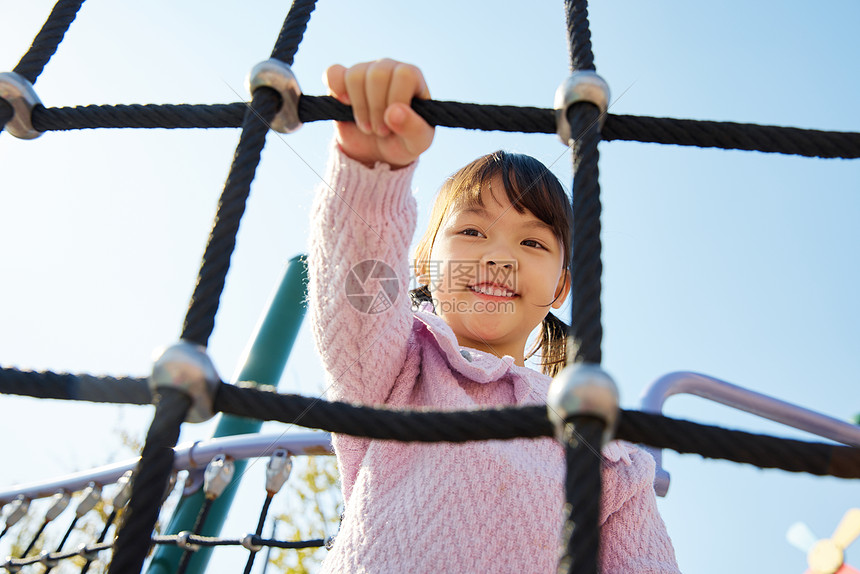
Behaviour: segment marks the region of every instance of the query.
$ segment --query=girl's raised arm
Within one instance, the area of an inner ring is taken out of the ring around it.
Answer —
[[[313,206],[309,296],[314,335],[328,375],[329,398],[366,404],[383,404],[406,360],[407,342],[413,325],[408,291],[409,275],[408,249],[415,229],[416,209],[410,186],[416,158],[431,144],[434,130],[409,107],[412,98],[430,96],[419,69],[387,59],[348,68],[331,66],[325,76],[331,91],[339,100],[353,106],[356,123],[338,123],[336,128],[337,148],[333,150],[325,178]]]
[[[370,167],[374,166],[377,161],[385,162],[395,169],[411,164],[431,145],[435,130],[411,109],[410,104],[413,98],[430,99],[430,93],[422,73],[416,66],[387,59],[358,64],[348,69],[338,65],[331,66],[326,72],[325,80],[331,94],[343,103],[352,106],[356,122],[336,122],[336,137],[341,149],[350,157]]]

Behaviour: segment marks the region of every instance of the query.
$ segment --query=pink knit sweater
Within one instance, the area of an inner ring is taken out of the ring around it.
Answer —
[[[334,150],[313,210],[310,268],[310,305],[316,343],[327,372],[328,398],[367,405],[462,410],[487,406],[543,404],[551,378],[530,369],[514,365],[511,357],[500,358],[477,350],[461,348],[448,325],[430,312],[411,313],[407,289],[409,273],[408,250],[415,226],[416,209],[410,186],[414,165],[393,172],[384,163],[371,170]],[[416,444],[335,435],[333,441],[340,469],[345,506],[342,526],[321,570],[332,573],[553,573],[556,569],[562,520],[564,464],[562,448],[552,439]],[[655,466],[652,457],[630,444],[615,442],[603,449],[603,474],[601,570],[606,573],[678,573],[671,542],[657,510],[652,484]],[[350,274],[354,265],[367,260],[382,261],[394,271],[402,287],[388,309],[388,298],[373,300],[372,313],[361,312],[366,302],[356,295],[356,284],[372,295],[385,290],[385,279]]]

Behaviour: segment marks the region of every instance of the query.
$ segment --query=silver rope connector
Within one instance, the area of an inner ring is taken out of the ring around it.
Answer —
[[[35,106],[42,104],[32,85],[26,78],[14,72],[2,72],[0,76],[0,97],[10,104],[14,112],[12,119],[5,125],[5,130],[15,137],[22,139],[35,139],[43,133],[34,129],[32,122],[32,112]]]
[[[550,419],[555,425],[557,438],[562,439],[566,422],[571,417],[577,415],[588,415],[603,419],[606,425],[602,438],[603,445],[609,442],[614,434],[618,419],[619,399],[617,387],[613,380],[599,365],[585,363],[566,366],[551,382],[547,397],[548,413]]]
[[[102,486],[94,482],[90,482],[84,490],[80,501],[75,511],[76,517],[80,518],[92,510],[101,499]]]
[[[286,450],[280,449],[274,451],[266,466],[266,490],[268,494],[273,496],[278,492],[289,477],[292,469],[292,460]]]
[[[209,500],[213,500],[219,497],[232,480],[235,466],[232,460],[220,453],[210,461],[206,468],[204,475],[204,489],[205,497]]]
[[[189,542],[190,537],[194,535],[189,531],[183,531],[177,534],[177,546],[180,548],[190,552],[195,552],[200,549],[200,545]]]
[[[48,510],[45,517],[45,522],[50,522],[59,516],[67,507],[71,499],[71,493],[64,489],[59,490],[51,497],[52,505]]]
[[[590,102],[598,108],[600,114],[599,119],[600,127],[604,123],[610,99],[610,92],[609,87],[605,80],[594,71],[583,70],[575,72],[560,85],[555,94],[554,103],[557,130],[557,134],[566,146],[571,145],[572,133],[571,127],[567,118],[567,112],[570,106],[578,102]]]
[[[49,551],[43,551],[38,558],[38,562],[40,563],[49,569],[52,569],[58,565],[59,561],[58,559],[54,557],[53,553]]]
[[[117,489],[112,500],[112,510],[119,510],[127,504],[130,498],[132,489],[132,481],[133,471],[128,469],[115,483]]]
[[[5,528],[7,529],[13,526],[27,515],[31,500],[22,494],[16,497],[14,501],[9,504],[6,509],[5,522]]]
[[[263,546],[259,544],[255,544],[254,541],[256,537],[254,534],[246,534],[241,540],[241,545],[248,550],[252,552],[258,552],[263,549]]]
[[[186,417],[186,422],[202,422],[214,417],[213,407],[215,394],[220,383],[220,379],[205,347],[183,340],[164,349],[155,360],[152,375],[149,380],[149,385],[154,398],[160,387],[169,387],[182,391],[192,399],[192,404]]]
[[[86,543],[82,543],[77,546],[76,550],[76,554],[84,558],[89,561],[93,561],[98,559],[99,551],[91,549]]]
[[[259,63],[252,68],[247,81],[249,91],[252,95],[257,88],[264,86],[272,88],[280,94],[282,101],[281,106],[271,123],[270,128],[281,133],[291,133],[297,131],[302,125],[298,111],[299,100],[302,94],[298,82],[289,65],[277,59],[270,59]]]

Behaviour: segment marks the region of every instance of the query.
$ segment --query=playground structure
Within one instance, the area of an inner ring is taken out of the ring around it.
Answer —
[[[122,388],[121,394],[127,395],[121,400],[133,401],[139,404],[145,404],[152,401],[148,385],[145,380],[129,381],[114,381],[102,378],[98,379],[82,377],[52,377],[48,374],[40,374],[17,372],[8,369],[3,371],[2,381],[10,386],[4,388],[3,392],[20,392],[24,394],[32,393],[36,384],[42,384],[44,388],[49,388],[52,384],[54,389],[64,388],[63,393],[52,390],[39,391],[40,393],[45,392],[44,396],[55,393],[68,398],[75,398],[87,400],[113,400],[117,398],[115,394],[109,399],[102,398],[104,395],[100,394],[108,391],[119,392],[118,389]],[[334,424],[323,416],[314,421],[310,420],[312,411],[307,409],[324,411],[323,405],[314,405],[309,402],[302,403],[297,400],[293,401],[295,405],[288,407],[285,402],[277,402],[278,407],[265,413],[260,409],[259,403],[273,399],[265,392],[255,393],[250,389],[221,390],[224,388],[217,385],[212,385],[219,388],[219,392],[231,393],[230,398],[222,401],[220,396],[213,403],[214,410],[220,410],[224,412],[231,412],[231,409],[236,409],[241,416],[255,416],[260,418],[269,417],[279,420],[294,421],[301,417],[301,422],[319,426],[325,428]],[[508,419],[499,419],[502,423],[492,427],[491,416],[482,416],[481,422],[476,421],[476,426],[486,425],[492,429],[488,431],[472,430],[479,436],[486,438],[497,438],[501,436],[509,437],[518,436],[542,436],[554,433],[547,420],[545,413],[530,411],[524,423],[514,426],[511,421],[515,418],[519,419],[523,413],[496,413],[500,417],[511,415]],[[598,289],[598,301],[587,301],[575,308],[588,310],[587,316],[580,320],[574,317],[574,325],[583,330],[577,337],[580,340],[592,339],[585,342],[589,344],[581,346],[583,355],[579,358],[581,362],[596,364],[600,363],[599,329],[589,328],[594,326],[596,320],[599,328],[599,275],[597,279]],[[467,105],[458,105],[451,103],[444,105],[432,102],[428,102],[417,107],[423,108],[432,121],[438,125],[457,125],[469,127],[486,127],[478,126],[487,118],[483,117],[479,121],[469,115],[478,112],[479,107]],[[210,310],[201,311],[200,308],[206,306],[201,303],[205,298],[195,294],[181,339],[205,345],[206,340],[211,332],[211,325],[214,312],[211,308],[211,300],[209,304]],[[802,150],[812,155],[818,155],[819,151],[814,142],[816,137],[821,138],[829,143],[833,140],[847,142],[847,151],[840,151],[835,153],[844,153],[849,157],[856,157],[857,139],[855,134],[805,134],[803,130],[797,130],[798,140],[787,144],[779,143],[770,145],[781,150]],[[528,128],[553,133],[556,129],[555,114],[547,110],[529,110],[497,109],[500,107],[489,107],[487,113],[496,113],[499,119],[491,120],[500,122],[492,125],[502,125],[511,120],[514,114],[520,114],[521,122],[536,122],[530,126],[539,126]],[[856,467],[856,451],[852,449],[842,450],[826,445],[820,445],[817,452],[826,453],[829,457],[833,453],[838,453],[833,457],[838,461],[842,461],[843,465],[833,470],[829,464],[823,464],[811,465],[815,468],[811,472],[828,473],[832,470],[844,476],[855,476],[852,469]],[[260,95],[255,94],[255,103],[251,105],[253,111],[267,117],[275,115],[284,107],[280,99],[289,99],[284,97],[284,92],[280,90],[262,89],[257,91]],[[304,121],[311,121],[315,117],[313,112],[308,112],[308,106],[318,105],[311,102],[316,102],[321,106],[326,106],[334,111],[319,114],[335,116],[328,119],[348,119],[349,115],[348,110],[325,98],[313,99],[304,95],[297,102],[298,106],[298,116]],[[658,445],[662,445],[661,440],[653,437],[644,437],[635,433],[642,430],[630,422],[637,421],[647,421],[651,423],[658,420],[645,417],[638,417],[633,413],[622,413],[618,435],[642,442]],[[442,417],[435,419],[428,417],[423,428],[417,430],[408,440],[432,440],[437,439],[448,440],[466,440],[461,436],[455,436],[451,434],[438,434],[434,435],[431,431],[433,427],[437,428]],[[291,17],[288,18],[284,28],[284,37],[289,37],[290,32],[295,33],[297,27],[301,27],[301,21],[307,22],[310,13],[309,4],[297,3],[291,12]],[[570,107],[571,116],[577,107],[585,117],[569,121],[571,126],[583,125],[594,131],[600,123],[595,121],[595,113],[599,113],[592,104],[587,101],[579,105]],[[574,184],[575,201],[584,197],[588,200],[588,188],[591,187],[591,201],[595,200],[594,192],[600,190],[596,187],[596,178],[589,180],[587,170],[581,161],[580,166],[581,170],[576,172],[578,179],[587,183]],[[213,107],[217,113],[224,113],[219,120],[222,125],[231,124],[238,124],[241,120],[241,113],[244,113],[245,104],[233,104],[222,107]],[[73,121],[77,120],[82,122],[78,127],[103,121],[97,118],[99,111],[82,111],[80,115],[67,111],[60,111],[54,114],[54,118],[64,116],[64,121]],[[121,546],[117,547],[116,556],[122,555],[124,560],[127,555],[132,562],[123,562],[123,568],[128,568],[131,563],[131,570],[119,570],[120,566],[115,566],[116,571],[129,571],[140,568],[134,560],[133,555],[140,554],[140,544],[133,541],[126,543],[133,545],[121,551]],[[344,424],[344,413],[354,412],[354,422],[367,412],[360,410],[352,411],[348,409],[334,406],[340,410],[331,412],[336,414],[338,428],[328,428],[336,432],[356,432],[355,428]],[[30,111],[32,124],[38,127],[38,131],[46,131],[51,128],[44,124],[40,124],[40,121],[45,120],[49,121],[53,112],[45,108],[40,108],[34,105]],[[610,116],[605,119],[603,139],[611,139],[612,129],[617,129],[625,126],[625,122],[629,121],[629,125],[636,125],[638,120],[627,118],[622,119]],[[151,112],[154,114],[150,118],[141,122],[143,124],[150,122],[154,125],[163,122],[162,118],[155,119],[153,117],[165,109],[133,110],[120,109],[116,111],[134,116],[140,112],[144,114]],[[176,119],[167,121],[175,121],[174,125],[178,125],[195,122],[179,116],[186,112],[192,114],[205,110],[186,108],[168,110],[176,114]],[[201,270],[201,280],[197,286],[206,285],[207,273],[212,273],[211,269],[218,265],[208,263],[213,259],[208,258],[211,254],[207,248],[207,255],[204,259],[204,264]],[[248,114],[250,123],[255,125],[257,137],[263,136],[268,128],[268,119],[260,123],[254,114]],[[182,538],[176,533],[173,543],[183,545],[185,550],[191,549],[194,544],[202,543],[203,541],[188,537]],[[783,463],[763,460],[755,453],[751,456],[743,456],[735,457],[750,462],[764,464],[772,464],[783,468]],[[394,428],[400,428],[392,426],[382,431],[360,429],[360,432],[381,433],[376,435],[368,435],[392,438],[395,434]],[[596,149],[597,140],[592,138],[589,144],[589,138],[580,138],[578,145],[588,147],[587,144]],[[454,113],[451,109],[459,112],[463,115],[454,119],[433,117],[434,112],[438,112],[440,116]],[[272,380],[272,376],[264,376],[248,375],[239,378],[242,380]],[[794,463],[787,465],[796,470],[808,470],[810,465],[803,463]],[[420,417],[414,416],[404,416],[403,421],[409,420],[409,424],[420,424]],[[587,149],[580,148],[576,150],[578,158],[588,158],[589,153]],[[21,120],[21,115],[17,112],[20,108],[20,100],[15,100],[17,107],[13,106],[15,113],[12,117],[17,120]],[[240,183],[231,188],[229,184],[232,178],[228,178],[228,190],[235,192],[244,185],[246,186],[249,182]],[[587,262],[580,260],[575,262],[574,268],[588,268]],[[185,418],[185,414],[175,412],[171,415],[173,420],[181,420]],[[171,400],[163,400],[159,404],[159,409],[168,409]],[[216,234],[213,230],[213,241],[210,241],[210,246],[217,245],[215,239],[222,240],[222,237],[216,238]],[[575,569],[582,567],[584,572],[589,571],[588,566],[573,565],[574,571],[581,571]],[[145,495],[138,495],[141,505],[147,505]],[[154,477],[153,482],[163,486],[163,478]],[[50,561],[59,558],[55,556],[47,556],[40,558],[45,561]],[[779,127],[769,130],[761,129],[770,133],[781,133]],[[274,58],[291,63],[292,55],[281,58]],[[163,391],[164,398],[175,394],[172,390]],[[748,126],[742,129],[752,133],[756,133],[756,129]],[[588,68],[586,57],[585,65],[581,66],[574,65],[574,69]],[[688,449],[693,450],[697,447],[688,445],[680,448],[680,450]],[[385,424],[383,419],[386,415],[379,414],[379,424]],[[243,398],[248,401],[247,405],[240,407],[235,406],[241,404]],[[238,218],[233,221],[234,226],[233,233],[238,227]],[[146,451],[141,469],[147,466]],[[849,444],[857,445],[856,438],[850,438]],[[227,198],[221,202],[225,206],[229,204],[230,198]],[[579,292],[588,293],[590,289],[583,287]],[[293,37],[293,53],[298,45]],[[640,125],[648,125],[649,121],[640,121]],[[252,540],[249,545],[256,548],[257,544]],[[9,562],[6,567],[15,566],[15,562]],[[16,381],[25,383],[15,388]],[[249,134],[248,139],[242,138],[245,143],[253,136]],[[645,132],[654,133],[650,128],[646,128]],[[144,524],[140,529],[147,530],[147,524]],[[599,259],[599,241],[596,250]],[[578,18],[572,17],[572,22],[576,23]],[[20,134],[27,135],[29,131],[25,130]],[[163,430],[156,427],[155,422],[153,427],[157,430]],[[583,466],[578,463],[571,463],[577,466]],[[255,400],[260,399],[257,403],[251,404]],[[575,11],[572,6],[571,11],[572,15]],[[133,396],[133,399],[129,400],[127,396]],[[582,12],[579,16],[581,25]],[[217,283],[219,278],[215,277],[215,283]],[[226,236],[231,235],[228,229]],[[671,448],[679,448],[676,444]],[[132,496],[132,504],[136,498]],[[795,133],[789,130],[785,133]],[[799,445],[794,445],[798,448],[803,448]],[[152,530],[150,523],[148,531]],[[237,158],[241,155],[237,151]],[[683,137],[692,137],[687,134]],[[226,257],[229,261],[229,252]],[[171,427],[168,423],[165,428]],[[237,159],[237,164],[242,163]],[[222,273],[227,273],[225,268]],[[211,285],[206,287],[211,290]],[[299,300],[299,295],[294,299]],[[214,110],[206,110],[207,113]],[[226,207],[224,211],[230,211]],[[594,257],[593,251],[590,257]],[[131,540],[129,537],[123,540]],[[31,85],[35,78],[30,81]],[[42,120],[38,119],[41,114]],[[303,116],[303,105],[305,107]],[[582,280],[587,281],[589,277]],[[579,133],[575,128],[574,132]],[[599,240],[599,233],[596,234]],[[220,280],[223,282],[223,275]],[[667,126],[671,122],[666,122]],[[517,126],[521,128],[521,123]],[[502,129],[496,127],[492,129]],[[73,392],[68,391],[73,388]],[[120,545],[120,540],[116,543]],[[794,151],[790,153],[799,153]],[[215,306],[217,310],[217,301]]]

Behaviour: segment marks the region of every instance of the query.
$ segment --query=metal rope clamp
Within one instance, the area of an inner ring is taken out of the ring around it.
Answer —
[[[614,435],[618,420],[619,396],[616,384],[612,379],[599,365],[585,363],[566,366],[551,382],[547,397],[548,415],[556,428],[556,437],[562,442],[565,435],[566,422],[571,417],[578,415],[594,416],[603,419],[605,423],[601,446],[609,442]]]
[[[252,68],[247,81],[249,91],[252,95],[257,88],[265,86],[273,89],[280,94],[282,101],[280,109],[272,120],[270,128],[281,133],[291,133],[297,131],[302,125],[298,112],[299,100],[302,94],[298,82],[289,65],[277,59],[270,59],[259,63]]]
[[[595,72],[590,70],[582,70],[575,72],[562,83],[556,91],[554,101],[557,133],[565,145],[571,145],[572,131],[567,116],[568,108],[577,102],[588,102],[594,104],[599,110],[599,124],[601,128],[605,120],[610,99],[610,92],[609,87],[605,80]]]
[[[14,112],[12,119],[6,124],[5,129],[12,135],[21,139],[35,139],[43,133],[34,129],[32,122],[32,111],[36,105],[43,105],[32,85],[26,78],[14,72],[2,72],[0,76],[0,97],[10,104]]]
[[[241,540],[241,545],[248,550],[255,553],[261,551],[264,545],[255,543],[261,539],[253,534],[246,534]]]
[[[181,341],[163,350],[155,361],[152,375],[148,381],[153,397],[157,396],[159,388],[166,387],[182,391],[193,400],[185,420],[193,423],[206,421],[214,416],[214,398],[220,383],[220,379],[205,347],[186,341]]]
[[[191,537],[196,535],[189,531],[183,531],[178,534],[176,540],[176,545],[180,548],[190,552],[195,552],[200,549],[200,545],[190,542]]]

